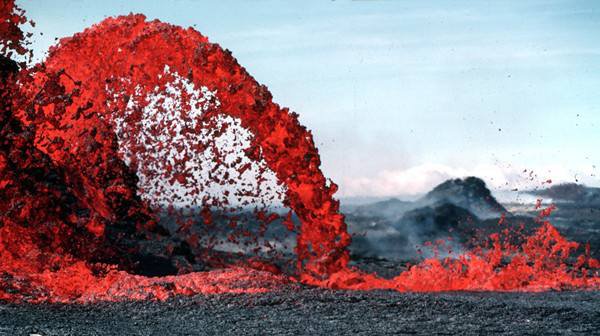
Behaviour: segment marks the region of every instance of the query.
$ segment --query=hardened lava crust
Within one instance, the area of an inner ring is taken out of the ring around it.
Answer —
[[[456,334],[467,335],[505,334],[510,335],[595,335],[600,334],[600,291],[526,293],[468,292],[423,293],[401,293],[390,291],[335,291],[311,288],[289,288],[279,291],[257,294],[224,294],[175,298],[162,302],[151,301],[99,303],[83,305],[48,304],[0,305],[0,335],[242,335],[336,335],[340,334],[367,335],[452,335]]]

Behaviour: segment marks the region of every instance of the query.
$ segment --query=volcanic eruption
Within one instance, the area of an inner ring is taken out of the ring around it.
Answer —
[[[298,123],[298,115],[274,103],[268,89],[254,80],[232,55],[190,27],[186,29],[137,15],[109,18],[52,46],[45,61],[30,67],[11,59],[12,54],[26,55],[25,37],[18,27],[27,21],[11,0],[2,7],[2,86],[0,130],[0,299],[15,301],[82,301],[136,299],[163,299],[176,295],[223,292],[262,292],[295,281],[324,287],[354,289],[391,289],[412,291],[449,290],[537,290],[599,287],[598,262],[584,253],[571,261],[579,244],[565,240],[545,219],[549,211],[541,213],[539,230],[515,244],[508,229],[501,228],[479,247],[457,258],[429,259],[394,278],[384,279],[348,267],[350,236],[334,195],[338,187],[320,171],[320,158],[310,131]],[[282,271],[282,242],[266,238],[273,226],[285,229],[277,235],[295,234],[294,268]]]

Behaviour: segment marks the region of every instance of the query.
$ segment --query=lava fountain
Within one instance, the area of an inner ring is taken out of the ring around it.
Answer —
[[[109,18],[71,37],[60,40],[43,63],[30,67],[11,60],[11,55],[26,55],[25,37],[17,26],[26,22],[22,12],[9,0],[2,9],[2,112],[0,126],[0,299],[15,301],[87,302],[99,300],[164,299],[177,295],[230,292],[260,292],[298,281],[311,285],[347,289],[391,289],[403,291],[478,290],[508,290],[527,291],[572,288],[599,288],[598,262],[584,253],[568,264],[579,244],[565,240],[541,213],[539,230],[516,245],[501,232],[491,236],[486,244],[454,259],[428,259],[394,278],[384,279],[348,267],[350,238],[338,202],[333,197],[338,187],[320,171],[320,158],[310,132],[298,122],[298,115],[274,103],[268,89],[254,80],[229,52],[191,28],[186,29],[136,15]],[[265,238],[274,225],[295,236],[294,267],[283,272],[277,265],[284,243]],[[251,220],[241,214],[252,207]],[[274,212],[272,204],[288,210]],[[165,224],[163,217],[176,218]]]

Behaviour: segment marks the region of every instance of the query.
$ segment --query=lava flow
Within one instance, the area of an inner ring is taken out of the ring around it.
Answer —
[[[517,245],[501,233],[490,236],[489,242],[455,259],[428,259],[394,278],[385,280],[348,267],[350,238],[334,194],[338,187],[321,173],[319,156],[310,132],[298,123],[298,115],[276,105],[266,87],[257,83],[229,53],[191,28],[185,29],[135,14],[107,19],[71,37],[60,40],[43,63],[32,66],[14,61],[27,56],[26,38],[19,26],[27,21],[13,0],[3,2],[0,26],[2,46],[0,144],[0,299],[15,301],[87,302],[98,300],[163,299],[181,294],[268,291],[294,281],[331,288],[354,289],[393,289],[402,291],[505,290],[528,291],[600,287],[599,262],[584,254],[569,262],[579,244],[565,240],[552,225],[541,217],[539,230]],[[293,271],[285,271],[273,261],[282,259],[286,240],[266,239],[275,226],[286,229],[276,235],[296,234]],[[288,211],[273,211],[272,203]],[[251,221],[243,213],[251,207]]]

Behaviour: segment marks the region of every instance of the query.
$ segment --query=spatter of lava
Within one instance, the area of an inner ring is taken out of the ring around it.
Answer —
[[[411,291],[467,290],[541,290],[571,288],[599,288],[598,262],[584,254],[568,264],[578,244],[566,240],[547,222],[542,222],[537,232],[516,246],[501,233],[490,236],[490,243],[455,259],[429,259],[388,281],[348,268],[350,236],[333,195],[338,187],[320,172],[320,159],[310,132],[300,125],[295,114],[275,104],[266,87],[259,84],[224,50],[196,31],[150,20],[139,14],[108,19],[58,43],[50,51],[46,62],[30,67],[10,60],[14,55],[26,55],[25,37],[18,26],[26,21],[13,1],[5,1],[1,11],[2,85],[0,127],[0,299],[16,301],[80,301],[166,298],[181,294],[267,291],[292,281],[333,288],[358,289],[382,288]],[[281,257],[273,241],[264,237],[271,226],[280,224],[296,235],[295,272],[283,273],[270,262]],[[163,265],[179,275],[147,277],[139,274]],[[249,229],[241,210],[251,207],[255,231]],[[175,219],[175,231],[161,220],[165,213]],[[273,211],[268,204],[278,204],[291,210],[286,214]],[[214,269],[200,272],[194,268],[203,261]],[[243,258],[249,250],[261,258]]]

